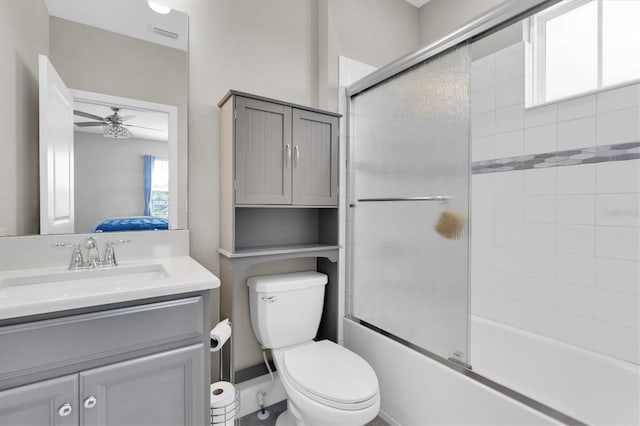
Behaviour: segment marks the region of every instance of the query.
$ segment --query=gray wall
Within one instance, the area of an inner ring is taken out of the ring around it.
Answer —
[[[190,15],[189,150],[189,224],[192,256],[215,273],[219,273],[218,243],[219,239],[218,217],[219,211],[219,110],[215,103],[231,88],[297,103],[337,110],[337,55],[348,55],[367,63],[382,64],[418,47],[418,26],[416,9],[400,0],[161,0],[165,4],[186,12]],[[212,321],[219,317],[217,294],[212,299]],[[259,362],[259,352],[247,356],[246,363]],[[286,270],[298,269],[305,264],[292,260]],[[329,88],[330,73],[335,80]],[[319,9],[324,5],[324,13]]]
[[[50,56],[53,64],[68,87],[76,89],[176,106],[178,110],[178,189],[179,193],[178,206],[178,228],[187,228],[187,214],[182,207],[187,197],[187,137],[188,133],[187,118],[189,85],[188,56],[186,52],[55,17],[50,17]]]
[[[419,40],[422,47],[456,30],[466,23],[474,19],[507,0],[432,0],[419,9]],[[517,23],[494,34],[473,43],[472,48],[472,56],[474,60],[514,44],[522,40],[522,32],[521,25]]]
[[[318,0],[318,40],[319,70],[318,74],[319,88],[319,107],[337,111],[338,99],[338,56],[345,56],[376,67],[380,67],[419,47],[419,10],[405,1],[393,0]]]
[[[38,55],[49,53],[49,15],[43,0],[0,1],[0,51],[3,55],[0,67],[0,126],[3,130],[3,135],[0,139],[0,235],[15,235],[34,234],[39,232],[39,226],[38,119]]]
[[[168,146],[167,142],[133,138],[129,139],[110,139],[98,134],[75,131],[74,135],[75,165],[75,216],[76,232],[90,232],[97,222],[108,217],[135,216],[144,215],[144,190],[143,175],[144,165],[143,156],[147,154],[166,159],[168,155]]]

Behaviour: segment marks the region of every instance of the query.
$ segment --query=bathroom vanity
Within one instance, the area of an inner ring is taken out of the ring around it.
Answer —
[[[94,270],[68,271],[66,266],[0,271],[0,425],[202,425],[208,422],[209,350],[210,305],[209,290],[219,286],[219,280],[187,255],[123,262],[117,267]]]

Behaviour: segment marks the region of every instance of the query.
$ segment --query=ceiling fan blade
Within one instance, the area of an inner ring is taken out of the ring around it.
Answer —
[[[129,120],[135,117],[134,115],[129,115],[127,116],[121,116],[119,117],[122,122]]]
[[[84,127],[99,126],[103,126],[106,124],[102,122],[76,122],[75,125],[79,127]]]
[[[104,121],[104,118],[93,114],[77,110],[74,110],[74,115],[76,115],[91,119],[98,120],[102,122]]]
[[[152,130],[161,132],[164,130],[160,129],[153,128],[141,126],[128,124],[123,124],[123,126],[130,127],[142,128],[143,129]]]

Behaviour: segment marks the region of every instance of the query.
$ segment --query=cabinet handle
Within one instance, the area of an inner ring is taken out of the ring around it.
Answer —
[[[277,301],[277,297],[275,296],[263,296],[262,299],[263,301],[270,302],[275,302]]]
[[[285,147],[286,147],[285,162],[285,167],[289,167],[289,165],[291,161],[291,148],[290,144],[286,144]]]
[[[93,395],[91,395],[84,400],[83,404],[85,408],[89,409],[95,407],[95,406],[97,403],[97,398]]]
[[[294,162],[294,168],[297,168],[300,158],[300,154],[299,147],[296,145],[294,148],[295,153]]]
[[[64,417],[69,416],[72,412],[73,411],[72,406],[68,403],[66,403],[59,407],[58,412],[59,416]]]

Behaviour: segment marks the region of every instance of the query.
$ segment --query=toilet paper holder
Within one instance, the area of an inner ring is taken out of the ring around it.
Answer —
[[[223,374],[224,368],[222,349],[227,342],[232,340],[232,322],[228,319],[224,319],[215,325],[210,332],[210,353],[219,352],[219,380],[224,380]]]

